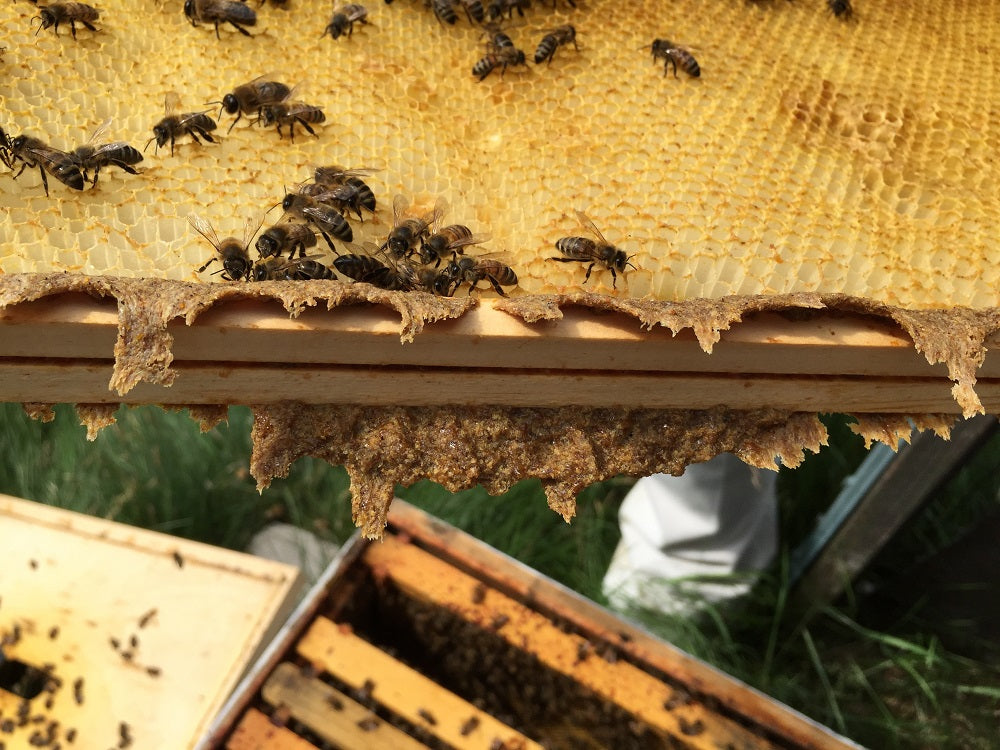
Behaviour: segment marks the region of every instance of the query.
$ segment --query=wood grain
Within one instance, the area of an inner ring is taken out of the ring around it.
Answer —
[[[835,735],[827,728],[696,658],[632,625],[574,592],[540,575],[535,571],[402,500],[395,499],[389,514],[390,533],[411,538],[423,548],[492,586],[568,624],[589,637],[614,645],[623,653],[663,673],[692,693],[709,697],[726,710],[763,726],[803,748],[838,750],[855,746]]]
[[[769,740],[714,712],[697,700],[668,708],[666,704],[673,696],[673,688],[624,660],[612,662],[595,656],[581,660],[578,654],[589,646],[585,638],[576,634],[562,632],[553,621],[495,590],[488,591],[483,602],[478,604],[469,600],[478,580],[410,544],[406,544],[389,535],[381,543],[370,545],[363,556],[376,577],[386,577],[412,598],[458,613],[464,619],[492,630],[515,648],[529,648],[541,664],[569,677],[605,700],[617,705],[657,730],[673,737],[686,747],[713,750],[720,747],[758,748],[762,750],[775,747]],[[497,618],[506,618],[502,627],[494,628]],[[699,732],[692,732],[691,727],[699,727]]]
[[[55,695],[49,717],[77,730],[76,747],[107,747],[117,745],[119,722],[128,722],[137,747],[168,750],[190,748],[205,731],[230,691],[293,606],[299,577],[295,567],[0,494],[0,546],[5,558],[0,570],[0,635],[19,625],[23,635],[17,645],[4,647],[6,655],[36,666],[51,662],[64,687]],[[0,689],[0,714],[14,716],[18,698]],[[81,678],[82,703],[76,699],[72,685]],[[31,711],[41,710],[42,701],[37,698]]]
[[[247,712],[226,744],[226,750],[316,750],[312,744],[285,728],[276,726],[267,716],[255,709],[251,708]]]
[[[295,665],[286,662],[279,665],[264,685],[262,692],[264,700],[273,706],[283,706],[293,718],[303,723],[318,736],[344,750],[417,750],[426,747],[395,727],[376,717],[369,709],[315,678],[306,677]]]
[[[293,319],[276,303],[249,301],[228,303],[203,313],[191,327],[178,320],[170,324],[177,381],[169,388],[142,384],[122,398],[108,388],[118,323],[116,304],[77,294],[66,294],[0,310],[0,391],[8,401],[118,403],[261,403],[292,399],[316,403],[427,405],[460,403],[523,406],[583,405],[663,408],[764,407],[805,411],[959,413],[944,366],[930,366],[899,328],[879,318],[830,313],[794,320],[772,313],[757,315],[725,332],[711,355],[704,354],[689,329],[674,337],[665,329],[644,330],[629,316],[569,306],[560,321],[528,324],[495,308],[489,299],[460,319],[429,324],[411,344],[400,344],[398,314],[375,305],[341,307],[331,311],[310,309]],[[993,356],[980,369],[977,390],[988,412],[1000,410],[1000,357]]]
[[[487,750],[497,737],[508,746],[531,750],[540,750],[541,746],[376,647],[325,618],[318,617],[296,647],[299,654],[352,687],[359,688],[370,678],[374,684],[373,695],[378,702],[406,720],[430,733],[457,750]],[[473,716],[477,721],[475,728],[463,734],[462,727]],[[435,718],[433,725],[420,712],[427,711]]]

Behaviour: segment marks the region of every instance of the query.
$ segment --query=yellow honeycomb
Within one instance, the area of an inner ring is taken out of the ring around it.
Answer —
[[[300,131],[294,143],[244,121],[226,136],[231,117],[220,118],[221,144],[148,150],[140,177],[103,169],[97,188],[74,192],[51,178],[47,199],[36,171],[0,175],[0,271],[54,271],[190,279],[213,251],[186,223],[192,210],[211,221],[220,235],[241,234],[245,218],[260,215],[320,163],[378,168],[369,181],[381,204],[375,219],[355,228],[356,239],[380,241],[392,224],[391,197],[403,192],[423,211],[442,195],[451,207],[445,219],[493,236],[487,249],[509,253],[525,293],[574,289],[583,282],[584,267],[546,261],[561,236],[583,234],[573,212],[581,208],[638,265],[616,291],[668,300],[806,291],[842,292],[905,307],[998,306],[1000,255],[991,236],[1000,222],[1000,103],[994,58],[1000,25],[993,4],[968,0],[909,3],[857,0],[852,22],[836,21],[820,1],[756,3],[739,0],[577,0],[578,8],[537,0],[507,31],[530,59],[546,28],[574,23],[580,48],[560,47],[551,65],[514,68],[477,83],[470,70],[483,53],[483,41],[460,10],[456,26],[441,25],[420,0],[368,1],[370,23],[337,40],[322,36],[333,6],[297,0],[260,6],[253,39],[224,27],[218,40],[211,25],[192,28],[176,0],[99,0],[99,31],[37,30],[37,6],[24,2],[0,4],[5,59],[0,65],[0,123],[10,134],[30,133],[66,150],[78,145],[105,119],[114,118],[107,137],[142,147],[162,115],[165,93],[176,89],[185,111],[196,110],[264,72],[300,87],[297,97],[325,107],[327,119],[315,139]],[[702,68],[701,79],[668,76],[645,48],[658,36],[690,48]],[[611,275],[596,268],[588,288],[611,292]]]

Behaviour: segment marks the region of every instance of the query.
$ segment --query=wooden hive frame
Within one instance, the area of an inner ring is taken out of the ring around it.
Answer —
[[[565,304],[559,319],[530,323],[504,311],[505,300],[485,300],[458,318],[429,324],[411,343],[401,344],[399,314],[381,305],[348,306],[329,311],[307,309],[293,319],[274,302],[253,299],[223,303],[201,314],[190,326],[175,318],[163,327],[172,340],[171,370],[178,376],[169,388],[145,381],[123,395],[110,390],[116,341],[124,325],[113,301],[72,293],[9,306],[0,312],[0,390],[5,400],[50,403],[210,404],[263,403],[292,399],[313,403],[426,405],[449,404],[498,404],[514,406],[554,406],[575,405],[699,409],[723,405],[740,410],[765,407],[804,412],[958,413],[961,409],[951,391],[956,374],[916,353],[907,331],[888,317],[834,309],[804,312],[794,309],[761,312],[719,334],[709,357],[694,330],[687,327],[675,335],[663,327],[646,329],[630,314]],[[987,412],[1000,411],[1000,362],[993,356],[975,374],[975,391]],[[1000,348],[1000,337],[985,339],[989,352]]]
[[[378,730],[358,731],[359,724],[374,717],[369,699],[418,728],[418,735],[433,737],[457,748],[487,748],[497,737],[508,747],[536,748],[535,743],[371,644],[336,615],[354,593],[348,577],[362,568],[420,602],[444,609],[498,636],[514,648],[528,649],[545,668],[556,671],[626,710],[681,746],[692,748],[726,746],[727,742],[739,747],[849,748],[855,746],[793,711],[623,621],[472,538],[399,501],[390,517],[390,534],[383,543],[371,544],[356,537],[329,569],[231,699],[199,749],[309,748],[299,735],[312,733],[345,747],[409,747],[414,744],[381,718],[375,720]],[[344,685],[340,690],[317,678],[326,674]],[[291,720],[299,734],[281,725]],[[359,694],[370,708],[356,704]]]

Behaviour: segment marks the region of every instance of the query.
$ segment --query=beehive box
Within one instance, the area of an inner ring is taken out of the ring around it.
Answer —
[[[0,494],[0,544],[5,556],[0,572],[0,746],[10,750],[41,746],[89,748],[124,747],[170,750],[193,747],[248,666],[275,633],[294,605],[301,579],[294,567],[22,500]]]
[[[650,636],[446,524],[436,521],[400,501],[394,505],[387,537],[379,543],[354,542],[333,565],[238,690],[202,747],[253,750],[261,748],[495,748],[584,747],[647,748],[847,748],[856,746],[712,668]]]
[[[327,122],[295,138],[223,116],[217,143],[148,150],[140,176],[105,168],[96,187],[77,192],[53,179],[46,197],[36,170],[0,176],[7,211],[0,219],[1,392],[11,401],[87,403],[257,404],[257,439],[287,444],[288,456],[257,450],[253,472],[262,486],[305,452],[343,460],[321,435],[274,436],[275,424],[323,422],[323,413],[285,421],[283,401],[343,406],[340,416],[380,432],[403,419],[480,425],[472,453],[489,454],[490,416],[503,411],[508,424],[528,414],[541,431],[588,443],[592,421],[574,422],[581,413],[622,424],[689,424],[679,409],[708,410],[707,422],[741,422],[745,410],[751,423],[700,451],[646,442],[646,455],[675,454],[678,460],[628,462],[628,444],[584,445],[578,461],[524,467],[565,484],[624,471],[672,471],[726,449],[767,467],[779,456],[789,465],[826,438],[822,424],[786,417],[833,410],[881,416],[861,420],[866,436],[893,441],[913,414],[969,414],[1000,409],[1000,365],[985,355],[998,347],[997,249],[990,234],[997,218],[992,9],[985,3],[858,3],[847,22],[832,16],[822,2],[675,2],[667,11],[656,2],[538,2],[504,27],[529,58],[547,28],[574,23],[580,48],[560,47],[551,65],[516,67],[478,82],[471,69],[485,53],[483,31],[460,14],[455,25],[442,23],[420,2],[370,5],[369,21],[347,38],[322,37],[331,9],[294,1],[261,5],[254,37],[190,25],[176,2],[150,6],[115,0],[102,6],[98,32],[37,30],[35,6],[11,3],[0,10],[6,49],[0,97],[4,128],[71,150],[110,117],[109,138],[144,144],[171,90],[193,111],[263,73],[300,86],[295,95],[326,108]],[[187,223],[191,212],[206,218],[222,236],[241,234],[317,164],[366,168],[379,204],[374,216],[353,226],[356,241],[381,243],[393,225],[392,198],[404,194],[420,216],[444,198],[446,220],[492,236],[482,249],[501,253],[520,278],[508,301],[488,291],[445,299],[337,281],[228,285],[195,271],[215,252]],[[582,209],[636,267],[614,281],[599,264],[585,285],[583,264],[551,262],[559,237],[588,234],[575,217]],[[422,456],[399,480],[430,476],[455,487],[493,478],[458,475],[472,462],[450,450]],[[701,64],[701,77],[667,75],[648,47],[659,36],[688,48]],[[355,508],[370,533],[379,533],[392,484],[386,480]],[[572,487],[549,493],[552,506],[572,516]],[[780,413],[790,426],[779,440],[765,425]],[[918,420],[946,431],[952,416]],[[356,430],[343,444],[348,452],[363,446]],[[387,411],[443,406],[444,412]]]

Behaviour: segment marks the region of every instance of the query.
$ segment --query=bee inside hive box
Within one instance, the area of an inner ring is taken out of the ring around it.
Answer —
[[[484,294],[583,289],[667,300],[808,291],[841,292],[909,307],[997,304],[996,268],[987,241],[997,213],[994,116],[995,84],[983,59],[995,21],[976,6],[867,4],[836,14],[821,3],[677,3],[565,2],[382,3],[333,9],[290,0],[247,9],[219,0],[148,4],[108,0],[95,16],[56,2],[66,17],[57,27],[36,5],[12,2],[0,10],[6,48],[0,85],[0,121],[9,143],[24,134],[61,153],[74,154],[104,124],[99,146],[118,144],[144,153],[98,151],[105,161],[96,185],[49,171],[47,196],[37,167],[21,168],[48,158],[34,150],[14,150],[0,181],[7,209],[0,222],[0,269],[207,280],[218,265],[197,271],[215,253],[187,221],[194,212],[222,238],[242,238],[245,226],[279,224],[281,202],[324,164],[363,170],[377,204],[374,213],[333,212],[352,228],[352,247],[334,234],[304,252],[329,267],[337,255],[373,255],[399,221],[430,215],[439,198],[447,208],[427,231],[462,226],[482,241],[460,250],[510,269],[518,284],[507,286],[502,271],[469,267]],[[221,103],[257,77],[282,83],[285,99],[236,112]],[[149,145],[155,126],[173,116],[209,116],[219,127],[182,128]],[[462,294],[471,285],[458,270],[440,288]],[[406,196],[410,210],[394,218],[393,197]],[[556,249],[559,240],[576,237],[575,254]],[[433,291],[447,261],[422,286]],[[616,250],[602,249],[595,227]]]

